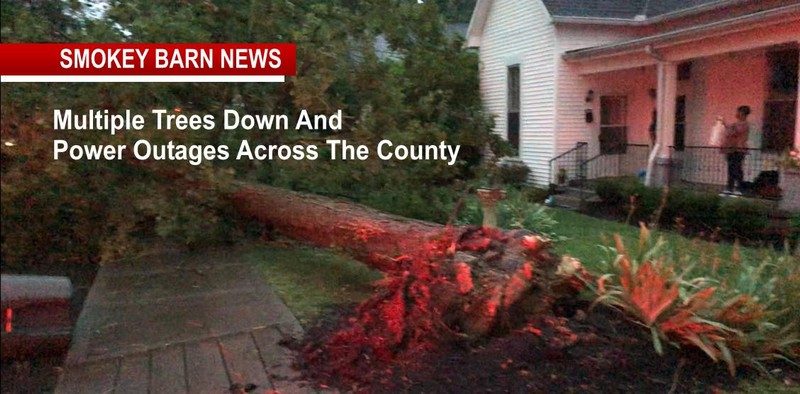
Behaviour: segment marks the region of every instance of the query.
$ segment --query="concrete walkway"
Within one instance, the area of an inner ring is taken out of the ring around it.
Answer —
[[[293,354],[278,343],[287,337],[302,335],[302,328],[287,307],[249,264],[236,260],[239,253],[231,249],[189,254],[168,251],[128,261],[121,261],[101,267],[87,298],[77,324],[63,374],[56,389],[56,393],[229,393],[239,387],[260,393],[276,390],[282,393],[313,392],[308,386],[298,381],[299,374],[290,368]]]

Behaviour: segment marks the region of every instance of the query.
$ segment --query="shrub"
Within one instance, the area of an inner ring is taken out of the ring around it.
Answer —
[[[457,223],[459,225],[480,225],[482,222],[482,212],[480,204],[478,200],[475,196],[470,196],[465,199],[460,211],[459,211]]]
[[[669,190],[666,204],[660,218],[661,223],[672,223],[677,218],[682,218],[685,225],[696,231],[720,229],[726,236],[750,239],[758,239],[764,234],[769,225],[769,208],[763,204],[746,199],[730,199],[724,200],[714,193],[697,192],[681,188]],[[631,197],[635,195],[636,207],[630,220],[634,222],[649,220],[662,202],[663,190],[658,188],[646,187],[635,178],[624,177],[622,178],[608,178],[599,180],[596,185],[596,192],[605,204],[616,207],[622,212],[626,212],[630,209]]]
[[[648,221],[661,204],[664,190],[660,188],[645,187],[643,184],[639,183],[632,194],[637,195],[637,208],[634,214],[634,219],[637,221]]]
[[[630,209],[631,197],[635,197],[636,207],[632,219],[636,221],[647,220],[659,206],[662,195],[662,190],[658,188],[649,188],[645,186],[635,177],[622,177],[618,178],[606,178],[598,180],[596,185],[595,190],[599,198],[606,204],[618,207],[622,211],[627,211]]]
[[[547,198],[550,194],[549,190],[535,187],[528,187],[523,190],[527,200],[534,203],[543,203]]]
[[[790,242],[789,246],[789,250],[795,250],[796,255],[800,257],[800,213],[799,213],[792,216],[789,221],[790,231],[789,238]]]
[[[501,228],[510,229],[525,229],[547,235],[552,238],[558,238],[551,232],[557,223],[543,205],[531,202],[524,192],[512,189],[508,191],[508,197],[499,203],[497,208],[498,216],[498,224]],[[476,196],[470,196],[466,200],[459,214],[458,225],[481,225],[483,216],[480,204]]]
[[[450,189],[442,187],[417,190],[408,190],[404,188],[391,188],[376,190],[361,198],[359,202],[379,210],[405,217],[441,223],[446,223],[453,209],[453,205],[457,197]]]
[[[607,204],[620,206],[629,203],[628,198],[628,192],[631,188],[630,186],[631,178],[604,178],[597,181],[595,188],[596,193],[601,200]]]
[[[665,209],[663,217],[663,222],[668,223],[674,222],[675,218],[683,218],[684,222],[696,229],[714,229],[718,224],[718,211],[721,203],[721,199],[718,195],[710,193],[695,192],[680,188],[671,189]]]
[[[749,238],[757,237],[765,232],[769,225],[769,209],[763,204],[743,199],[730,199],[723,202],[719,209],[719,224],[722,232],[728,235],[736,237]]]
[[[510,190],[506,199],[498,205],[498,220],[501,227],[511,229],[526,229],[540,233],[550,235],[551,231],[556,224],[555,220],[551,217],[544,206],[528,201],[524,193],[514,190]]]
[[[525,163],[520,160],[505,159],[498,163],[499,170],[498,174],[501,182],[506,185],[518,187],[522,186],[528,182],[528,177],[530,173],[530,169]]]

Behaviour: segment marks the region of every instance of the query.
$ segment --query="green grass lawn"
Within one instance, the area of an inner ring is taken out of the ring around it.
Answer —
[[[270,285],[272,285],[296,316],[303,326],[307,326],[326,311],[336,307],[357,303],[367,298],[372,292],[371,283],[381,278],[381,274],[346,256],[328,250],[296,245],[290,247],[259,244],[246,248],[243,258],[255,265]]]

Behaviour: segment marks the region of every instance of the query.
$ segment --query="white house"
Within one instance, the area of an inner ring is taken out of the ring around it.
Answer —
[[[708,147],[709,132],[718,116],[733,122],[737,106],[748,105],[752,110],[751,154],[746,158],[746,177],[752,180],[761,171],[776,169],[775,159],[781,151],[800,144],[800,107],[798,103],[798,65],[800,58],[800,0],[478,0],[468,29],[466,46],[479,50],[481,90],[486,109],[495,116],[495,131],[517,145],[520,157],[531,169],[532,182],[542,185],[581,172],[585,178],[645,173],[656,183],[666,180],[667,168],[679,162],[680,166],[672,171],[686,181],[707,184],[721,184],[725,181],[724,158],[718,149]]]

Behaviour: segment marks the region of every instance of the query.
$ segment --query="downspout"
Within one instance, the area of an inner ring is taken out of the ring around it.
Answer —
[[[652,186],[652,174],[654,169],[657,156],[662,144],[663,136],[662,128],[658,119],[661,114],[657,114],[656,119],[656,139],[649,155],[647,164],[644,184],[647,186]],[[663,111],[663,107],[660,102],[663,98],[663,93],[665,88],[663,75],[657,75],[657,86],[656,105],[657,111],[660,107]],[[665,62],[664,58],[650,45],[646,45],[644,51],[658,62],[659,65]],[[660,69],[657,65],[657,70]]]

